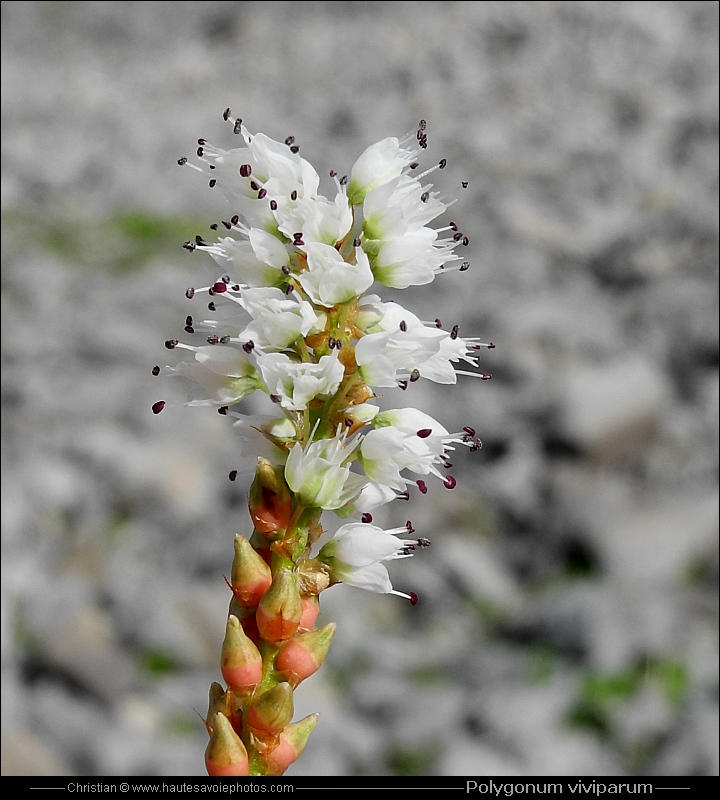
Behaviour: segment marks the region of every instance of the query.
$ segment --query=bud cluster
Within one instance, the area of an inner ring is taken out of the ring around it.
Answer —
[[[194,344],[170,338],[165,347],[190,353],[192,357],[163,370],[190,380],[189,406],[214,406],[253,447],[257,462],[248,502],[254,530],[249,539],[238,534],[229,585],[232,592],[220,665],[226,688],[212,684],[206,725],[210,735],[205,764],[210,775],[281,775],[301,753],[316,722],[317,714],[293,723],[293,692],[323,663],[336,628],[333,622],[316,629],[320,592],[337,583],[403,596],[415,604],[418,596],[394,590],[385,564],[430,544],[417,536],[411,522],[388,531],[373,525],[371,511],[395,499],[408,500],[412,488],[425,495],[429,476],[437,477],[448,490],[456,486],[449,454],[459,444],[475,452],[481,445],[472,426],[453,433],[416,407],[382,411],[376,403],[380,387],[406,390],[419,379],[454,385],[459,374],[489,379],[478,367],[477,350],[494,345],[459,336],[457,324],[447,331],[438,318],[427,323],[402,306],[368,293],[374,283],[399,289],[431,282],[439,274],[469,268],[455,251],[469,243],[454,221],[438,229],[428,226],[455,201],[443,199],[426,177],[445,166],[445,159],[417,176],[418,158],[427,145],[424,121],[402,140],[387,138],[366,149],[347,176],[330,173],[336,192],[331,200],[318,193],[320,178],[290,136],[282,143],[249,131],[227,110],[224,115],[245,146],[225,151],[199,139],[196,166],[183,157],[178,162],[208,176],[209,186],[223,191],[234,213],[221,226],[227,234],[210,243],[200,236],[184,244],[187,251],[207,251],[223,272],[203,288],[190,287],[185,295],[196,304],[204,294],[209,319],[185,318],[185,333],[204,341]],[[269,414],[246,416],[232,407],[257,390],[268,396]],[[328,540],[320,520],[324,510],[346,520]],[[152,411],[158,414],[167,404],[158,400]]]

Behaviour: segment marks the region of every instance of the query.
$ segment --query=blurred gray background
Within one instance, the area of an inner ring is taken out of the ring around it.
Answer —
[[[304,755],[287,775],[718,775],[718,4],[707,2],[2,2],[2,771],[4,775],[202,775],[207,687],[218,678],[233,534],[248,531],[246,471],[232,484],[227,472],[246,466],[228,422],[211,410],[184,408],[182,387],[149,372],[166,361],[163,339],[180,334],[190,308],[183,291],[216,276],[213,261],[180,245],[228,215],[222,199],[199,175],[175,166],[201,136],[224,148],[239,145],[220,115],[228,105],[253,130],[281,139],[291,133],[319,174],[346,173],[365,146],[428,121],[427,165],[449,159],[435,186],[460,200],[449,215],[470,238],[471,269],[395,296],[419,315],[496,342],[481,364],[495,379],[387,393],[388,405],[412,404],[436,416],[451,430],[474,425],[485,448],[453,458],[458,487],[451,492],[434,482],[427,497],[390,505],[376,520],[390,528],[411,519],[432,548],[390,567],[396,588],[420,594],[419,606],[341,586],[322,594],[322,621],[338,620],[338,633],[326,665],[297,692],[296,718],[318,710],[321,718]],[[149,406],[163,397],[170,406],[157,418]]]

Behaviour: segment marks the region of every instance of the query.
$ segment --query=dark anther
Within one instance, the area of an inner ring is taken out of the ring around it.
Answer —
[[[282,273],[286,276],[291,274],[291,271],[289,267],[285,265],[284,264],[281,268]]]
[[[426,485],[424,481],[423,480],[419,480],[415,483],[422,494],[426,494],[428,490]]]
[[[177,160],[178,165],[182,166],[186,165],[188,160],[187,157],[182,157]]]
[[[405,500],[405,501],[409,501],[410,497],[409,491],[405,489],[405,491],[396,495],[396,499]]]
[[[183,248],[189,251],[189,252],[193,252],[196,248],[196,245],[191,241],[189,240],[183,243]]]
[[[327,344],[329,349],[334,349],[336,344],[336,339],[333,337],[329,337]]]
[[[447,163],[447,160],[444,158],[442,158],[439,163],[438,166],[440,170],[444,169]]]
[[[425,131],[427,125],[426,120],[422,119],[421,119],[418,126],[420,131]]]
[[[212,288],[215,293],[223,293],[227,291],[227,285],[223,281],[219,281],[214,284]]]
[[[222,224],[227,230],[231,230],[232,226],[230,222],[223,220],[222,219]]]
[[[461,184],[462,188],[467,188],[469,184],[468,183],[467,181],[462,181]]]
[[[228,476],[230,481],[234,482],[236,480],[238,472],[236,469],[232,469],[234,470],[231,470]]]
[[[417,606],[418,602],[419,602],[419,598],[417,594],[411,591],[410,596],[410,603],[413,607]]]
[[[338,350],[342,349],[343,345],[343,342],[340,340],[336,340],[335,349]]]
[[[295,287],[291,284],[287,284],[285,290],[286,297],[293,293]]]
[[[366,512],[362,514],[361,521],[364,523],[371,523],[373,519],[372,515],[371,514]]]
[[[191,299],[193,298],[195,293],[195,289],[192,287],[190,287],[186,289],[185,295],[187,299]]]
[[[480,449],[482,448],[482,443],[480,439],[476,439],[470,447],[470,452],[476,452]]]
[[[254,180],[251,180],[249,186],[250,184],[250,188],[254,191],[258,191],[260,187],[259,186]]]
[[[436,328],[441,329],[442,327],[442,323],[440,319],[438,318],[436,318],[434,322],[435,322],[435,324]]]
[[[231,337],[229,335],[225,335],[219,339],[219,343],[224,344],[230,343],[229,342]]]
[[[281,402],[282,398],[280,395],[275,394],[271,394],[269,397],[272,402],[278,404]]]
[[[154,376],[158,376],[160,373],[160,367],[156,365],[152,369],[152,375]]]
[[[454,489],[457,484],[456,480],[452,475],[447,475],[443,482],[444,486],[449,489]]]
[[[406,332],[407,330],[407,324],[405,320],[401,320],[399,324],[399,328],[402,332]]]
[[[418,430],[416,434],[418,437],[423,439],[429,437],[432,433],[432,429],[428,428],[424,429]]]
[[[487,344],[487,349],[495,349],[495,347],[496,347],[492,341]]]
[[[209,186],[210,188],[214,188],[216,186],[217,182],[217,180],[215,179],[211,179],[209,182]]]
[[[422,193],[420,198],[423,203],[425,203],[428,201],[429,197],[429,192],[426,192]]]
[[[247,342],[242,345],[242,349],[246,354],[250,354],[253,350],[255,346],[253,341],[252,340],[248,340]]]
[[[198,145],[202,145],[201,146],[206,144],[206,140],[202,138],[199,138],[197,141]]]
[[[417,369],[413,369],[411,373],[409,378],[410,382],[415,382],[420,379],[420,371],[416,368]]]
[[[228,411],[228,406],[220,406],[217,410],[219,415],[227,415]]]
[[[195,332],[194,328],[190,325],[186,325],[184,328],[185,332],[186,332],[189,334],[194,334]]]
[[[483,381],[491,380],[492,378],[492,374],[489,374],[485,373],[480,376]]]
[[[291,135],[284,140],[284,143],[288,146],[292,145],[295,141],[295,137]]]
[[[152,405],[152,412],[157,415],[158,414],[164,409],[165,405],[165,401],[158,401]]]
[[[415,161],[409,165],[409,169],[412,170],[416,169],[419,165],[419,162]]]
[[[267,195],[267,191],[265,188],[261,188],[258,193],[257,198],[258,200],[262,200]]]
[[[202,147],[198,147],[196,153],[198,157],[202,157],[204,152]]]
[[[470,262],[466,261],[460,265],[459,270],[461,272],[467,271],[470,267]]]
[[[296,145],[292,145],[290,148],[290,149],[293,154],[297,154],[298,153],[300,148]]]
[[[426,538],[420,537],[422,538],[417,539],[416,544],[421,548],[426,548],[430,546],[431,542]]]
[[[410,519],[406,521],[406,527],[409,535],[415,532],[415,530]]]
[[[452,237],[455,242],[459,241],[462,239],[463,235],[461,232],[456,232]]]
[[[177,345],[178,344],[178,340],[174,339],[170,339],[165,341],[165,347],[170,350],[174,349]]]
[[[216,231],[217,231],[219,226],[218,225],[217,223],[214,223],[209,226],[211,230]]]
[[[457,225],[454,221],[450,221],[449,224],[449,228],[454,231],[456,231],[458,230],[458,226]]]
[[[361,238],[362,237],[358,236],[353,239],[353,245],[355,248],[360,247],[361,243]]]
[[[296,201],[298,196],[296,189],[291,192],[290,198],[292,201]]]
[[[241,132],[242,126],[242,120],[241,118],[237,118],[235,122],[233,132],[234,134],[238,134]]]
[[[450,334],[450,338],[455,341],[458,337],[459,331],[459,325],[454,325]]]
[[[477,434],[476,433],[475,429],[469,426],[464,426],[463,430],[468,436],[473,437]]]
[[[233,215],[232,219],[231,217],[231,222],[233,225],[237,225],[239,221],[239,215]]]
[[[195,238],[195,244],[198,246],[202,246],[206,245],[206,244],[200,235],[196,235]]]
[[[252,168],[250,164],[242,164],[239,169],[239,174],[244,178],[248,178],[252,172]]]
[[[468,246],[469,244],[469,238],[466,236],[464,236],[462,240],[462,245],[464,246]]]
[[[192,316],[188,315],[186,318],[185,324],[190,326],[193,324],[193,320]]]
[[[332,178],[334,178],[337,176],[337,172],[334,170],[330,170],[329,176]]]
[[[340,178],[339,182],[341,186],[344,186],[348,184],[348,177],[349,176],[345,175]]]
[[[408,382],[404,380],[402,380],[398,382],[398,384],[399,388],[404,391],[406,390],[408,386]]]
[[[277,203],[273,198],[270,202],[270,208],[272,211],[276,211],[278,207]]]
[[[232,290],[238,292],[240,291],[240,285],[238,284],[233,284],[231,287]]]
[[[212,311],[212,312],[216,311],[216,306],[214,302],[210,302],[209,304],[208,302],[208,310]]]
[[[223,113],[223,121],[227,121],[231,113],[231,109],[230,108],[226,108],[226,109]]]
[[[212,335],[206,338],[209,345],[214,345],[219,343],[219,337],[216,335]]]

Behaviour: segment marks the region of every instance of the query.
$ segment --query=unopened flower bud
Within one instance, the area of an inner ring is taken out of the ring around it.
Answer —
[[[221,663],[221,669],[223,677],[230,688],[234,690],[245,690],[254,688],[262,679],[263,662],[262,657],[256,646],[244,632],[241,624],[237,617],[231,615],[227,621],[225,638],[222,646]]]
[[[319,614],[319,599],[317,595],[301,595],[302,615],[298,627],[299,632],[309,631],[313,628]]]
[[[234,557],[231,575],[231,587],[235,598],[240,606],[252,607],[258,604],[271,584],[272,576],[270,568],[266,561],[254,550],[248,539],[240,535],[236,535],[234,543]]]
[[[292,498],[290,490],[283,476],[284,468],[275,466],[265,458],[259,458],[255,477],[250,489],[249,500],[249,510],[255,528],[265,534],[273,534],[286,529],[292,515]]]
[[[291,570],[282,568],[277,572],[270,587],[258,605],[256,619],[260,635],[268,641],[275,643],[288,639],[296,633],[303,613],[301,598],[298,588],[296,576]]]
[[[274,735],[280,733],[291,720],[294,712],[293,699],[293,691],[291,685],[283,681],[265,692],[255,699],[246,714],[247,723],[255,730],[264,733]]]
[[[249,761],[247,751],[241,739],[233,729],[231,723],[223,714],[218,712],[213,715],[209,721],[212,731],[211,736],[205,751],[205,765],[209,776],[247,776],[249,772]]]
[[[276,659],[276,669],[286,674],[288,681],[295,686],[313,674],[318,670],[326,656],[336,629],[336,624],[331,622],[319,629],[299,634],[283,644]]]
[[[312,714],[297,722],[287,725],[279,736],[277,746],[266,756],[267,776],[276,776],[283,775],[289,766],[296,761],[303,751],[310,735],[315,727],[319,714]]]

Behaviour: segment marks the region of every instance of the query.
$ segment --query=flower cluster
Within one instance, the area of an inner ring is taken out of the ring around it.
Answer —
[[[411,489],[425,493],[431,476],[454,489],[449,453],[459,444],[475,451],[481,446],[471,426],[452,433],[418,408],[380,410],[376,389],[401,388],[422,379],[453,385],[461,374],[489,379],[478,367],[477,350],[494,345],[459,336],[458,325],[446,331],[439,320],[425,322],[396,302],[385,302],[370,290],[377,284],[398,289],[430,283],[438,274],[469,268],[457,251],[469,242],[453,221],[436,228],[430,226],[452,203],[435,191],[427,177],[445,167],[445,160],[418,175],[419,157],[427,145],[424,121],[403,139],[387,138],[367,148],[345,177],[331,171],[334,197],[319,194],[320,178],[290,136],[282,143],[251,132],[227,110],[224,115],[245,145],[228,151],[198,139],[197,165],[182,157],[178,162],[201,172],[229,201],[233,216],[210,228],[224,233],[212,243],[199,236],[183,245],[189,251],[206,251],[218,265],[221,274],[205,286],[186,289],[188,300],[205,296],[209,320],[187,315],[185,331],[200,344],[168,339],[166,348],[188,352],[189,358],[163,370],[190,380],[189,405],[210,406],[233,418],[240,435],[253,439],[258,465],[248,504],[255,528],[252,538],[237,537],[232,586],[233,596],[222,660],[227,690],[214,683],[207,723],[211,738],[205,761],[213,774],[281,774],[300,752],[316,720],[292,724],[292,689],[320,665],[335,630],[313,629],[319,592],[339,582],[416,601],[418,597],[393,590],[385,562],[409,556],[430,542],[415,537],[411,523],[387,531],[372,525],[371,511],[395,499],[409,499]],[[257,390],[269,397],[268,414],[249,417],[231,408]],[[347,520],[324,545],[320,546],[323,510]],[[161,400],[152,407],[156,414],[166,405]]]

